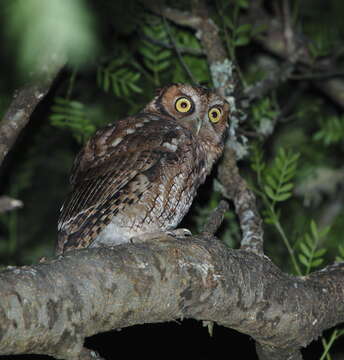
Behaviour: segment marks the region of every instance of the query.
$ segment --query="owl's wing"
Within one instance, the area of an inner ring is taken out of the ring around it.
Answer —
[[[155,167],[158,163],[175,149],[165,145],[170,143],[171,139],[178,136],[175,130],[164,121],[156,121],[154,123],[154,132],[147,128],[153,124],[144,124],[139,127],[130,128],[122,132],[120,127],[109,127],[97,133],[85,146],[77,157],[72,170],[71,181],[73,186],[73,190],[62,207],[58,225],[59,237],[58,252],[62,252],[67,247],[73,248],[89,246],[102,229],[109,223],[118,210],[116,201],[122,189],[128,185],[137,175]],[[141,192],[147,190],[151,183],[148,182],[142,185],[147,189],[142,188]],[[147,137],[148,133],[152,135]]]

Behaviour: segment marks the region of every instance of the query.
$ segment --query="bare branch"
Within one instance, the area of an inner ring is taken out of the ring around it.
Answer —
[[[163,7],[159,6],[156,2],[149,1],[145,1],[145,6],[150,10],[156,14],[163,16],[170,20],[179,25],[188,27],[197,30],[199,27],[201,20],[199,17],[189,12],[179,10],[170,8],[165,6]]]
[[[205,56],[205,52],[201,49],[191,48],[189,47],[177,46],[177,49],[180,54],[190,55],[200,57]],[[174,49],[176,48],[175,44],[168,43],[164,41],[159,40],[150,36],[146,34],[141,34],[142,38],[148,41],[153,44],[169,49]]]
[[[10,197],[3,195],[5,196],[0,196],[0,214],[5,212],[10,211],[15,209],[20,208],[23,206],[23,202],[20,200],[14,199]]]
[[[295,35],[294,34],[290,12],[290,7],[289,0],[283,0],[282,4],[282,8],[284,27],[284,35],[286,47],[288,54],[288,58],[292,58],[296,52],[296,43],[294,39]]]
[[[227,202],[223,200],[222,199],[217,207],[211,214],[203,228],[202,234],[208,234],[215,235],[215,234],[221,225],[222,224],[225,213],[229,208],[229,206]]]
[[[259,255],[263,255],[263,234],[262,221],[256,207],[256,200],[254,194],[248,187],[244,179],[239,175],[239,171],[235,159],[235,155],[232,149],[227,149],[219,167],[219,179],[224,188],[223,194],[234,202],[236,214],[238,215],[242,232],[241,248],[252,251]]]
[[[112,329],[127,327],[136,324],[161,322],[184,318],[213,321],[223,326],[235,329],[257,339],[265,354],[269,348],[270,359],[288,359],[278,354],[293,354],[319,336],[322,331],[344,321],[344,264],[340,263],[301,279],[284,274],[266,258],[243,250],[231,250],[215,238],[208,237],[186,239],[165,239],[139,244],[125,244],[110,248],[86,249],[72,252],[38,265],[13,268],[0,272],[0,354],[47,354],[60,359],[80,360],[93,355],[82,347],[85,337]]]
[[[64,64],[64,61],[51,59],[51,63],[44,69],[42,69],[42,74],[35,74],[36,81],[32,84],[23,87],[15,92],[13,99],[6,113],[0,123],[0,166],[12,147],[20,133],[30,120],[30,117],[38,103],[41,101],[48,92],[56,76]]]

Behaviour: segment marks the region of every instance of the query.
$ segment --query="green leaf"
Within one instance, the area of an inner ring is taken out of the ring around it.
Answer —
[[[312,256],[311,249],[309,249],[307,245],[305,243],[301,242],[300,244],[300,248],[304,254],[308,257],[311,257]]]
[[[237,46],[243,46],[247,45],[250,41],[250,38],[246,36],[242,36],[244,35],[241,36],[236,39],[235,38],[234,45]]]
[[[279,188],[279,192],[287,192],[293,189],[294,185],[292,183],[288,183],[284,185],[283,185]]]
[[[310,266],[309,265],[308,259],[302,254],[299,254],[298,257],[301,263],[306,267]]]
[[[321,258],[317,259],[316,259],[311,262],[311,267],[314,268],[320,266],[323,262],[324,260]]]
[[[128,85],[132,91],[138,93],[142,93],[142,89],[140,88],[136,85],[134,84],[136,83],[128,83]]]
[[[250,24],[244,24],[242,25],[241,25],[234,31],[238,34],[247,32],[251,31],[252,27],[252,25]]]
[[[86,110],[84,105],[80,102],[62,98],[54,98],[54,104],[51,108],[52,113],[49,118],[51,125],[61,128],[70,130],[73,134],[77,141],[81,142],[91,135],[95,130],[95,126],[91,123],[90,119],[86,115]]]
[[[292,193],[282,193],[284,194],[275,195],[275,201],[278,202],[282,202],[288,199],[292,196]]]
[[[276,200],[276,196],[274,192],[269,186],[265,185],[264,188],[265,192],[271,199],[275,201]]]
[[[292,190],[294,186],[292,180],[295,175],[297,166],[297,161],[300,155],[294,153],[285,151],[283,148],[280,148],[271,166],[265,170],[265,184],[264,191],[269,198],[273,200],[273,202],[282,202],[288,200],[292,195],[291,189]]]
[[[224,16],[224,22],[227,27],[231,30],[233,31],[234,29],[234,25],[232,21],[228,16]]]
[[[170,61],[162,61],[164,62],[157,63],[154,68],[155,71],[160,72],[166,69],[170,66]]]
[[[344,245],[339,245],[338,248],[339,254],[342,255],[340,256],[344,258]]]
[[[247,9],[249,5],[249,4],[248,0],[237,0],[237,3],[240,8]]]
[[[273,189],[277,189],[278,188],[278,184],[274,177],[268,174],[266,177],[266,181],[269,186]]]
[[[327,249],[323,248],[320,249],[316,251],[315,250],[314,256],[317,257],[322,257],[327,251]]]
[[[331,226],[326,226],[326,227],[321,230],[320,230],[319,234],[319,238],[323,238],[324,237],[328,234],[331,229]]]
[[[307,232],[304,237],[304,239],[308,246],[311,248],[313,247],[313,244],[314,242],[310,235]]]

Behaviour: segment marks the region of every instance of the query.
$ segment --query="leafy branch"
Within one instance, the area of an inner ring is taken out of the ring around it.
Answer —
[[[253,152],[251,160],[251,168],[257,173],[257,182],[258,188],[254,189],[256,192],[262,199],[265,206],[264,215],[264,220],[266,223],[274,226],[282,238],[285,245],[288,251],[295,270],[297,274],[301,275],[301,271],[294,253],[291,243],[284,230],[280,220],[280,212],[276,207],[277,203],[283,202],[289,199],[292,195],[292,190],[294,186],[293,181],[296,173],[297,163],[300,155],[291,151],[287,151],[282,148],[279,149],[275,158],[270,167],[264,161],[262,152],[257,145],[253,147]]]
[[[95,130],[95,127],[92,123],[90,119],[87,115],[85,106],[80,102],[59,97],[54,98],[54,104],[51,108],[52,112],[49,118],[52,125],[63,129],[67,129],[72,132],[73,135],[79,143],[83,143]]]
[[[142,88],[138,84],[139,79],[140,81],[141,74],[133,70],[125,64],[126,60],[125,58],[116,58],[108,63],[106,66],[99,66],[97,70],[97,85],[101,88],[106,92],[112,91],[116,96],[121,97],[126,97],[134,93],[142,93]]]
[[[326,227],[320,231],[313,219],[310,224],[310,233],[305,233],[302,240],[299,244],[300,252],[298,255],[299,261],[303,264],[305,268],[304,275],[308,275],[311,271],[321,265],[324,261],[323,257],[327,251],[325,248],[319,248],[320,240],[328,234],[330,227]]]
[[[320,122],[320,129],[314,134],[313,139],[317,141],[320,141],[326,146],[340,142],[344,136],[344,116],[340,117],[334,116],[330,116],[326,120],[322,119]]]
[[[149,41],[145,39],[143,39],[139,48],[139,52],[143,57],[143,62],[145,66],[153,75],[154,86],[160,86],[161,84],[160,73],[167,69],[171,66],[171,59],[173,54],[170,49],[165,49],[160,46]],[[147,24],[144,25],[141,30],[145,36],[150,38],[155,39],[161,42],[168,42],[169,40],[168,34],[164,25],[160,20],[156,21],[156,19],[152,17],[147,17]]]

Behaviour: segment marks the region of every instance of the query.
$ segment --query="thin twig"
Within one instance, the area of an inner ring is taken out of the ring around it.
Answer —
[[[186,72],[192,83],[192,84],[197,85],[198,83],[194,77],[191,71],[185,62],[174,39],[173,35],[170,28],[165,16],[162,16],[165,28],[167,32],[170,39],[172,45],[176,53],[180,63],[184,70]]]
[[[208,218],[207,221],[204,226],[202,232],[202,234],[209,234],[214,235],[222,224],[224,216],[226,212],[229,208],[228,202],[224,200],[221,200],[219,204],[212,212]]]
[[[196,30],[200,27],[201,18],[190,12],[185,11],[181,11],[177,9],[173,9],[165,6],[159,6],[158,2],[154,2],[146,0],[144,2],[146,7],[151,11],[156,14],[163,16],[177,24],[191,28]]]
[[[296,53],[295,49],[296,45],[294,38],[294,33],[292,25],[292,21],[290,13],[289,0],[283,0],[282,5],[282,9],[284,28],[284,36],[289,59],[292,59],[295,53]]]
[[[187,47],[179,46],[178,44],[177,49],[180,54],[192,55],[193,56],[202,57],[206,55],[204,51],[201,49],[196,49]],[[155,45],[168,49],[176,49],[176,47],[172,44],[156,39],[146,34],[141,34],[142,38],[146,40]]]

